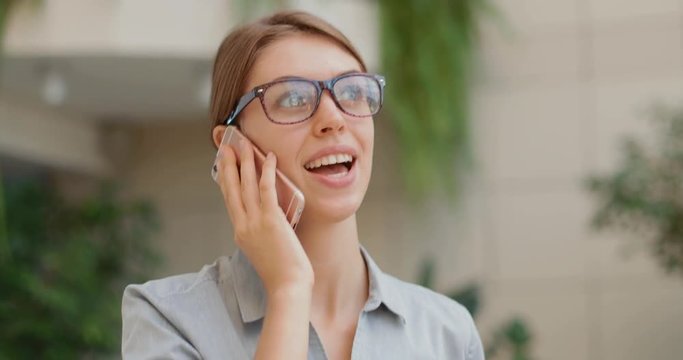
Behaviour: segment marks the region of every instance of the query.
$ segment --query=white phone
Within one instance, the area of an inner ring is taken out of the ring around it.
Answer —
[[[285,214],[288,221],[294,229],[299,221],[305,205],[305,200],[302,192],[278,169],[276,169],[276,190],[279,204]],[[227,144],[231,146],[235,152],[238,161],[240,157],[240,140],[244,140],[248,143],[252,145],[255,154],[254,158],[257,175],[260,178],[262,166],[265,161],[265,157],[264,153],[243,135],[234,125],[227,126],[222,139],[222,144]],[[216,165],[217,157],[212,167],[211,173],[213,180],[217,182],[218,174]]]

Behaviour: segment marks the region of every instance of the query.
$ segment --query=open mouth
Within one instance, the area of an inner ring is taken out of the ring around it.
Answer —
[[[304,168],[308,171],[316,174],[334,177],[342,177],[348,174],[355,163],[356,159],[352,156],[347,154],[336,154],[326,156],[310,162],[304,165]]]

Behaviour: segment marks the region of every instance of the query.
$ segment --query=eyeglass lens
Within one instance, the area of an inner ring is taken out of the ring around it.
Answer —
[[[313,83],[302,80],[288,80],[270,85],[263,94],[263,102],[267,115],[274,121],[282,123],[291,123],[301,121],[311,116],[315,110],[319,95],[316,87]],[[348,76],[340,79],[333,86],[332,92],[338,106],[346,113],[353,116],[370,116],[376,114],[379,109],[381,101],[381,89],[376,79],[366,76]]]

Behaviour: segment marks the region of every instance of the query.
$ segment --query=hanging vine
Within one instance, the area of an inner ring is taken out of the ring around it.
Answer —
[[[477,45],[478,22],[485,10],[490,9],[486,0],[464,0],[454,1],[432,0],[379,0],[382,68],[387,77],[386,106],[389,113],[388,118],[393,122],[398,138],[404,177],[408,191],[416,197],[433,193],[440,189],[452,196],[456,193],[462,168],[470,161],[469,117],[470,83],[473,66],[473,53]]]

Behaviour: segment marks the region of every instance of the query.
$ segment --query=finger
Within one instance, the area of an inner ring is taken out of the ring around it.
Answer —
[[[278,207],[278,203],[276,185],[276,164],[277,160],[275,155],[271,152],[269,152],[263,165],[261,177],[259,183],[261,202],[261,208],[271,210]]]
[[[220,173],[218,180],[228,212],[234,224],[243,222],[246,218],[245,210],[242,199],[240,179],[235,152],[229,145],[221,145],[220,150],[222,154],[218,162],[218,170]]]
[[[242,191],[242,198],[247,214],[254,214],[259,209],[260,197],[258,190],[258,185],[254,161],[254,151],[252,146],[245,140],[240,140],[240,147],[241,157],[240,161],[241,170],[240,174]]]

